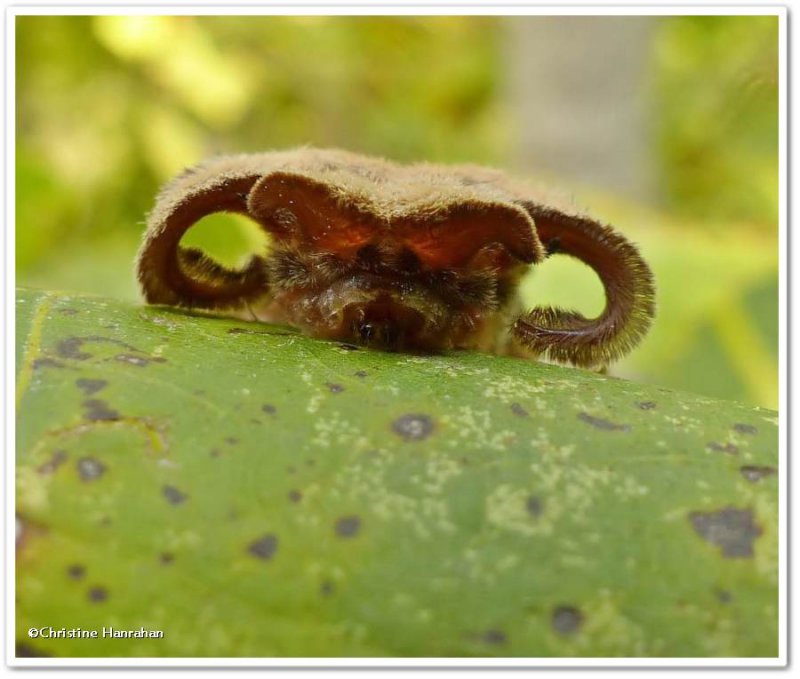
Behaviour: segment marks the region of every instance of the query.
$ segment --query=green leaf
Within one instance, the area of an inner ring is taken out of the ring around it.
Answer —
[[[466,352],[435,356],[381,353],[303,337],[292,329],[57,293],[21,291],[17,319],[17,623],[18,655],[91,656],[775,656],[778,651],[777,413],[530,361]],[[164,638],[28,638],[28,628],[75,629],[162,629]]]

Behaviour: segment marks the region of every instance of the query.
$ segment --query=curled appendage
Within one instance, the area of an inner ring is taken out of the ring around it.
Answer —
[[[583,367],[603,366],[625,355],[640,342],[650,327],[655,311],[655,291],[652,273],[634,245],[610,227],[587,218],[573,216],[532,204],[525,204],[534,219],[539,236],[544,244],[555,242],[554,253],[570,255],[584,262],[597,273],[605,289],[606,303],[604,311],[596,319],[589,319],[576,312],[552,307],[537,307],[520,317],[512,327],[512,333],[523,346],[550,359]]]
[[[137,257],[137,275],[147,303],[210,309],[239,307],[267,293],[268,281],[263,259],[254,256],[242,270],[228,269],[211,260],[198,250],[182,248],[179,244],[184,233],[201,218],[216,212],[247,213],[246,196],[259,176],[230,170],[213,175],[207,166],[200,166],[176,179],[161,192],[149,217],[147,234]]]

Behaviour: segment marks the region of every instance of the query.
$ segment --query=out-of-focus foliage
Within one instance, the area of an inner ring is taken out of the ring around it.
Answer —
[[[162,181],[212,153],[262,150],[304,144],[342,147],[404,160],[461,161],[508,165],[514,150],[514,130],[508,108],[507,22],[516,20],[487,17],[21,17],[17,18],[17,274],[20,284],[136,299],[132,262],[145,216]],[[653,331],[640,349],[613,371],[617,374],[771,407],[777,406],[777,19],[768,17],[677,17],[660,19],[654,32],[651,87],[654,148],[663,176],[660,212],[566,186],[584,204],[639,242],[657,277],[659,314]],[[557,302],[589,311],[602,305],[599,286],[592,274],[573,262],[553,258],[525,284],[527,302]],[[229,264],[264,241],[244,221],[214,215],[186,237]]]
[[[778,17],[708,17],[698,16],[665,22],[654,43],[658,75],[653,81],[658,116],[654,120],[669,211],[687,216],[756,221],[762,227],[776,228],[778,215]]]
[[[731,396],[777,407],[778,382],[778,68],[778,17],[739,16],[725,17],[698,16],[667,20],[654,39],[654,62],[658,74],[653,80],[657,149],[662,169],[665,210],[675,219],[641,236],[642,244],[654,244],[648,249],[660,279],[661,318],[647,345],[627,363],[652,379],[719,396]]]

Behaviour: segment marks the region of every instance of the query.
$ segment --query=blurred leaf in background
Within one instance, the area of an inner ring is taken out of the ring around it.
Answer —
[[[686,276],[687,258],[698,263],[695,271],[705,275],[684,282],[683,298],[708,300],[701,314],[697,304],[683,327],[689,331],[678,360],[669,360],[666,366],[688,388],[777,408],[778,383],[778,21],[776,17],[686,17],[668,22],[654,47],[660,76],[653,80],[661,113],[658,132],[669,214],[691,217],[694,232],[705,231],[705,242],[690,242],[682,254],[673,257],[673,274],[667,282]],[[672,334],[678,341],[679,327],[659,330],[665,339]],[[658,360],[662,361],[670,345],[665,341]],[[642,354],[639,365],[648,359]]]
[[[658,72],[652,83],[658,114],[655,125],[667,209],[673,214],[712,220],[718,227],[721,220],[748,220],[762,230],[777,232],[778,201],[778,19],[767,16],[712,17],[696,16],[665,21],[654,42],[654,57]]]
[[[646,92],[652,150],[658,175],[658,192],[649,206],[633,203],[622,195],[605,195],[590,187],[567,182],[576,204],[612,224],[639,243],[656,276],[658,312],[652,331],[641,346],[613,368],[612,374],[776,408],[778,404],[778,25],[777,17],[663,17],[651,28],[650,61]],[[525,300],[531,305],[545,300],[593,315],[603,310],[603,292],[594,274],[578,262],[555,258],[530,275],[524,285]],[[591,114],[570,109],[574,93],[559,101],[548,100],[548,106],[592,128]],[[563,23],[549,22],[549,31],[562,31],[564,40],[577,28],[573,17]],[[539,58],[575,61],[574,48],[568,54],[538,54]],[[588,73],[593,72],[594,50],[587,46],[584,63]],[[558,50],[559,39],[552,39],[549,48]],[[551,86],[550,95],[560,92]]]
[[[509,167],[516,140],[508,96],[507,22],[523,18],[467,17],[308,17],[33,16],[16,18],[16,257],[19,284],[137,299],[132,264],[146,214],[160,185],[184,167],[214,153],[257,151],[305,144],[342,147],[401,160],[464,161]],[[777,406],[777,19],[773,17],[715,17],[662,17],[653,32],[649,97],[653,112],[653,150],[661,176],[661,204],[646,206],[583,189],[566,177],[563,184],[579,202],[639,242],[657,277],[659,313],[653,330],[640,349],[614,369],[616,374],[770,407]],[[562,303],[590,313],[602,307],[602,292],[594,275],[576,262],[554,259],[527,280],[524,294],[531,303]],[[229,265],[264,245],[264,237],[245,219],[216,214],[203,220],[186,238]]]

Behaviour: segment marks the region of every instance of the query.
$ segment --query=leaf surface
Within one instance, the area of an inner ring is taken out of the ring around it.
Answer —
[[[17,297],[17,654],[66,656],[304,656],[775,656],[778,650],[777,413],[531,361],[461,351],[435,357],[384,353],[306,338],[291,329],[60,293],[22,290]],[[163,638],[28,638],[27,629],[40,627],[163,631]]]

